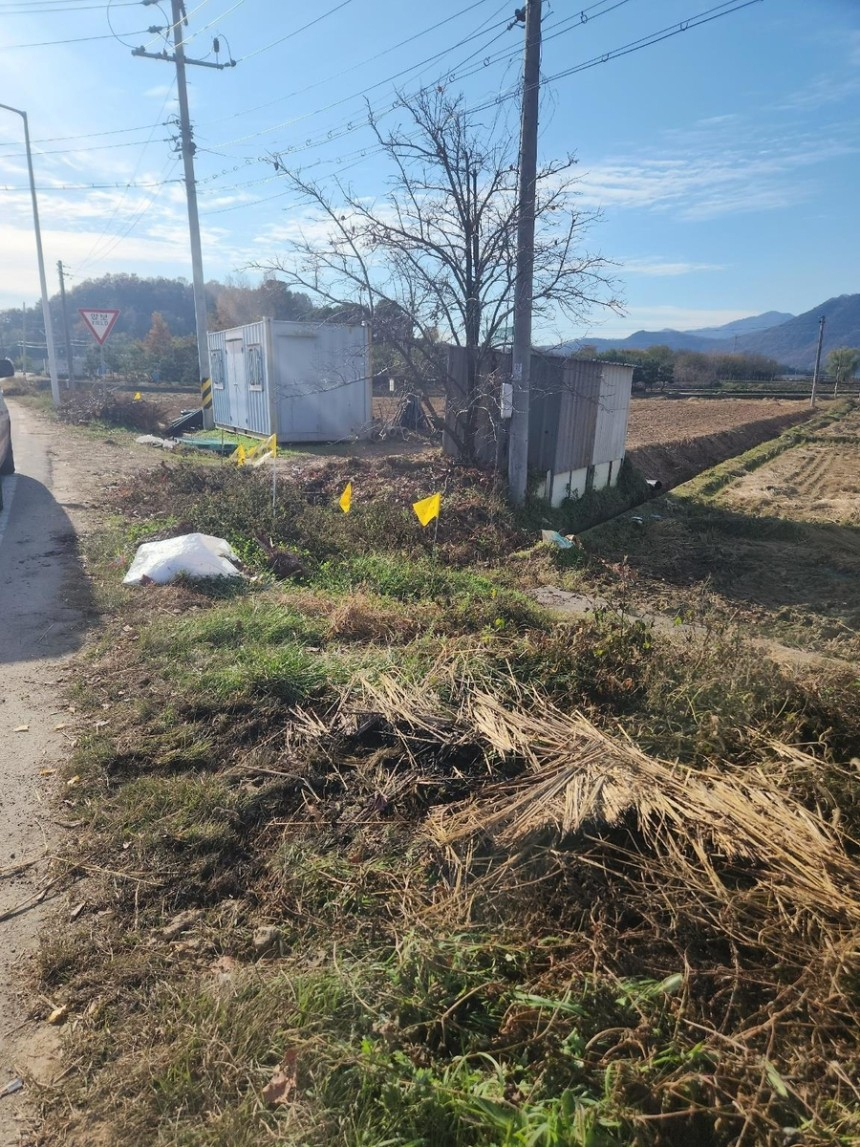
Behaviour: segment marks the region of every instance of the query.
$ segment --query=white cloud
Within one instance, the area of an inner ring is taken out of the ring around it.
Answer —
[[[589,163],[577,186],[584,206],[611,209],[643,209],[674,214],[681,219],[697,221],[728,215],[786,208],[811,198],[817,189],[816,169],[860,150],[847,128],[833,127],[828,136],[813,138],[802,133],[770,135],[751,124],[742,133],[735,124],[723,122],[701,131],[666,133],[661,149]]]
[[[705,271],[722,271],[727,269],[726,265],[683,261],[668,261],[659,257],[649,258],[626,258],[622,256],[618,259],[618,274],[622,277],[626,275],[639,275],[657,277],[675,277]]]

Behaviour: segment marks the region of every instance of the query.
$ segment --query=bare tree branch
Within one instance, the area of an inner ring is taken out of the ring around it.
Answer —
[[[399,100],[408,122],[385,134],[369,110],[369,121],[378,145],[393,167],[386,194],[374,203],[336,182],[332,193],[292,172],[283,174],[325,228],[321,237],[299,234],[282,254],[258,266],[281,273],[287,284],[306,290],[339,313],[359,313],[373,324],[376,354],[392,353],[412,390],[426,398],[435,388],[453,394],[445,367],[446,344],[464,347],[467,353],[468,374],[465,398],[457,388],[457,400],[463,405],[459,445],[465,461],[474,457],[477,410],[483,401],[479,378],[493,348],[503,341],[513,308],[517,220],[517,135],[498,118],[487,126],[473,121],[459,97],[452,99],[442,90],[425,90]],[[572,156],[549,162],[538,172],[533,303],[536,314],[580,319],[594,306],[618,307],[602,256],[582,253],[579,246],[595,214],[577,209]]]

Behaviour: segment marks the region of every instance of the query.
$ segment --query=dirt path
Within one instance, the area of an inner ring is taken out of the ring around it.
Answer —
[[[604,611],[614,615],[619,613],[619,607],[600,597],[577,593],[550,586],[543,586],[534,591],[532,596],[542,605],[559,616],[568,619]],[[750,636],[746,640],[770,659],[784,666],[799,668],[823,667],[854,670],[853,662],[783,644],[771,638]],[[679,639],[694,636],[701,638],[707,637],[707,630],[702,626],[686,623],[676,623],[674,619],[663,614],[629,608],[626,612],[631,621],[641,621],[652,626],[656,632],[674,639]]]
[[[51,1003],[28,1000],[23,989],[27,963],[37,948],[39,930],[49,911],[61,903],[49,863],[62,832],[51,799],[57,783],[55,772],[69,750],[70,735],[65,727],[73,720],[60,699],[69,674],[74,672],[71,662],[94,619],[87,581],[77,555],[77,532],[82,520],[81,484],[87,473],[86,463],[71,444],[63,444],[59,427],[10,400],[17,474],[4,482],[4,509],[0,513],[0,1090],[20,1079],[24,1087],[0,1098],[0,1147],[16,1147],[33,1141],[32,1084],[50,1082],[61,1070],[58,1030],[44,1022]]]

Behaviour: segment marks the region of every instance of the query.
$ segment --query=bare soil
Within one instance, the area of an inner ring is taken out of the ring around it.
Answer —
[[[770,436],[774,437],[785,426],[809,417],[809,409],[803,402],[767,399],[692,398],[678,399],[657,397],[653,398],[635,398],[631,401],[627,440],[628,450],[650,445],[686,441],[740,428],[753,423],[772,422],[776,428]]]
[[[720,399],[691,399],[683,400],[637,399],[632,402],[627,444],[627,458],[647,478],[660,481],[664,489],[672,488],[717,464],[778,436],[784,429],[810,418],[810,407],[799,403],[764,400]]]
[[[817,436],[817,440],[797,447],[733,483],[724,494],[724,502],[739,511],[797,521],[812,521],[860,526],[860,412],[855,411]]]

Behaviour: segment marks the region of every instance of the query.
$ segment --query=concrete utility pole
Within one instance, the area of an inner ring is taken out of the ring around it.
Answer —
[[[57,408],[60,404],[60,397],[51,320],[41,236],[27,115],[25,111],[0,103],[0,109],[10,111],[22,117],[24,127],[25,147],[27,158],[37,252],[48,363],[53,402]]]
[[[74,381],[74,369],[73,356],[66,300],[64,280],[64,271],[62,261],[58,261],[57,265],[59,278],[64,336],[67,359],[67,387],[72,390]]]
[[[214,420],[208,339],[208,322],[193,158],[196,148],[190,123],[186,79],[186,64],[219,69],[236,66],[234,59],[224,64],[186,58],[184,50],[182,27],[188,24],[184,0],[171,0],[174,53],[171,57],[167,52],[151,53],[139,48],[132,50],[132,55],[175,63],[180,116],[180,141],[183,160],[188,213],[199,371],[204,429],[214,428]],[[146,5],[154,4],[158,0],[141,0]]]
[[[26,300],[22,305],[22,372],[25,379],[27,374],[27,355],[26,332]]]
[[[816,401],[816,392],[819,378],[821,357],[825,324],[826,320],[825,316],[822,316],[819,321],[819,333],[814,371],[810,399],[810,406],[814,408]]]
[[[525,0],[525,42],[518,195],[517,259],[514,304],[511,404],[508,467],[509,495],[514,504],[522,504],[526,494],[528,458],[531,348],[537,144],[541,42],[541,0]]]

